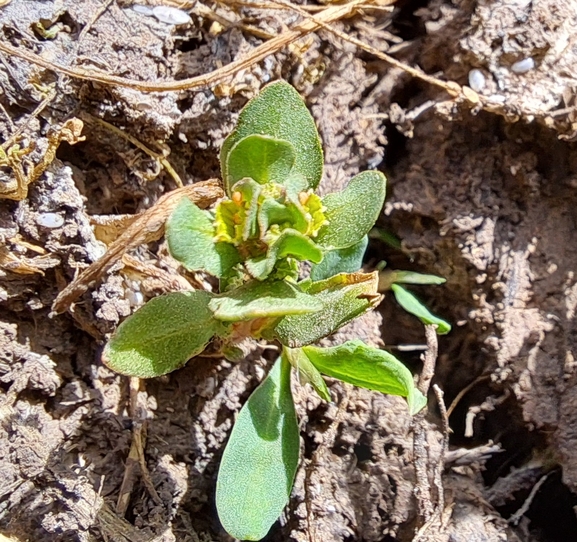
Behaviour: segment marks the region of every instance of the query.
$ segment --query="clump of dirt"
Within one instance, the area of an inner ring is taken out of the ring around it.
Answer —
[[[147,299],[165,291],[198,287],[198,278],[182,274],[160,238],[130,251],[59,316],[50,312],[57,293],[104,253],[116,234],[107,221],[148,209],[180,181],[186,185],[219,176],[218,151],[243,105],[268,82],[283,77],[300,90],[316,120],[327,159],[322,191],[335,192],[360,170],[377,167],[389,176],[388,198],[378,226],[401,238],[401,249],[372,240],[366,266],[385,260],[389,266],[446,276],[446,285],[418,290],[431,308],[454,324],[452,333],[441,339],[434,381],[444,391],[451,430],[449,450],[444,450],[443,418],[431,393],[428,419],[411,420],[401,400],[331,382],[332,404],[321,403],[308,387],[294,383],[302,432],[303,459],[289,507],[267,538],[271,540],[436,540],[572,540],[577,502],[575,317],[577,252],[572,249],[576,181],[574,77],[577,7],[568,1],[412,2],[367,7],[332,25],[411,66],[419,66],[434,79],[419,76],[338,38],[325,28],[308,34],[222,80],[174,92],[148,92],[98,80],[102,72],[141,82],[187,80],[247,57],[266,40],[297,24],[302,16],[288,9],[260,9],[258,5],[180,2],[193,21],[181,26],[167,24],[133,9],[132,2],[14,0],[0,8],[1,41],[82,75],[73,78],[14,56],[2,55],[0,129],[7,158],[0,157],[0,471],[0,532],[25,540],[229,541],[214,512],[214,485],[219,459],[237,412],[271,365],[276,352],[255,344],[240,364],[205,356],[169,376],[140,383],[114,374],[101,364],[100,352],[108,334]],[[417,373],[422,369],[419,346],[426,342],[422,326],[387,297],[379,309],[326,340],[336,343],[352,337],[392,349]],[[82,120],[86,140],[60,144],[56,157],[48,154],[51,138],[71,118]],[[18,164],[26,177],[44,158],[49,169],[31,181],[24,198],[14,192]],[[472,89],[448,87],[443,80],[467,86],[471,69],[479,70]],[[425,480],[414,469],[424,460]],[[423,513],[425,499],[435,514]]]

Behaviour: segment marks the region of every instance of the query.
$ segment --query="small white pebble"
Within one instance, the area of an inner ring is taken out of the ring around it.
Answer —
[[[60,215],[56,213],[41,213],[36,217],[36,222],[39,226],[52,229],[62,227],[65,221],[64,218]]]
[[[152,14],[161,22],[168,24],[177,25],[188,24],[192,22],[191,17],[184,11],[176,8],[165,6],[155,6],[152,10]]]
[[[132,290],[127,290],[126,293],[126,298],[132,307],[138,307],[142,305],[144,301],[144,297],[142,293],[143,292]]]
[[[522,74],[526,73],[531,70],[535,68],[535,62],[533,58],[529,57],[514,63],[511,67],[511,71],[517,74]]]
[[[504,104],[506,100],[505,96],[494,94],[492,95],[487,97],[487,101],[490,103],[499,104]]]
[[[143,5],[132,5],[132,10],[138,13],[149,16],[153,15],[153,10],[151,7]]]
[[[37,310],[42,309],[44,305],[38,297],[32,297],[26,304],[29,309],[33,310]]]
[[[484,88],[486,84],[486,80],[484,74],[478,69],[474,69],[469,72],[468,76],[468,80],[470,88],[476,92],[481,92]]]

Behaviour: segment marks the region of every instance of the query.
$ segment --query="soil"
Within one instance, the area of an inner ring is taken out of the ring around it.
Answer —
[[[309,387],[294,383],[301,426],[303,458],[290,504],[266,539],[272,541],[577,541],[577,341],[574,330],[577,307],[577,252],[571,240],[577,232],[576,66],[577,4],[569,0],[403,0],[365,4],[354,14],[331,25],[435,79],[423,78],[337,37],[325,28],[309,34],[221,81],[175,92],[150,92],[68,75],[2,52],[0,59],[0,131],[7,154],[30,147],[20,174],[31,174],[48,149],[59,148],[23,193],[14,192],[19,168],[0,156],[0,533],[19,541],[227,541],[214,509],[215,475],[234,417],[275,358],[274,350],[255,344],[239,364],[202,356],[167,377],[138,382],[112,373],[99,359],[108,334],[144,301],[167,291],[192,288],[200,278],[183,274],[160,238],[132,249],[60,315],[50,309],[59,291],[104,254],[118,232],[95,224],[148,209],[177,185],[158,157],[165,155],[185,186],[219,176],[218,152],[241,107],[269,81],[285,78],[300,91],[316,120],[325,150],[324,193],[341,188],[357,172],[376,167],[388,176],[388,196],[378,227],[402,240],[399,248],[373,238],[366,259],[367,270],[386,259],[389,267],[442,275],[447,284],[414,290],[437,313],[454,324],[451,334],[441,338],[434,380],[450,409],[449,447],[445,450],[442,408],[430,392],[428,412],[412,421],[402,400],[330,381],[333,404],[322,403]],[[256,4],[160,1],[147,4],[181,5],[191,14],[190,24],[170,25],[133,9],[131,1],[14,0],[0,3],[0,42],[36,53],[46,61],[78,70],[93,70],[142,82],[182,80],[207,73],[250,55],[270,35],[281,34],[301,19],[292,10],[262,9]],[[417,375],[422,371],[421,351],[405,348],[426,343],[423,326],[387,297],[378,309],[326,340],[333,343],[356,337],[394,350]],[[60,135],[65,121],[82,119],[84,140]],[[479,71],[468,89],[472,69]]]

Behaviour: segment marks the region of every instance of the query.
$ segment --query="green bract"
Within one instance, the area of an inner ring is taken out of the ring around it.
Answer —
[[[297,372],[299,382],[308,382],[323,400],[330,401],[330,393],[322,374],[366,388],[404,397],[412,415],[424,407],[427,399],[415,388],[411,373],[393,355],[355,340],[332,348],[321,348],[313,344],[377,305],[382,297],[378,290],[392,289],[402,306],[425,321],[439,324],[439,332],[447,332],[449,325],[431,315],[399,283],[437,283],[439,278],[402,272],[392,274],[359,272],[371,229],[379,215],[385,196],[386,178],[378,171],[366,171],[354,177],[343,191],[322,198],[314,192],[322,176],[323,161],[320,141],[312,118],[298,92],[282,81],[267,86],[240,114],[237,126],[224,142],[220,157],[226,195],[211,211],[202,210],[186,198],[180,202],[167,223],[166,233],[170,254],[189,271],[206,273],[219,279],[219,292],[199,291],[171,293],[152,300],[121,324],[105,348],[103,359],[108,366],[122,374],[146,378],[170,373],[204,350],[213,337],[229,360],[243,355],[238,343],[248,337],[277,341],[282,351],[278,361],[241,410],[221,460],[215,501],[222,524],[231,536],[245,540],[258,540],[265,536],[288,502],[299,460],[299,434],[291,390],[291,370]],[[301,261],[310,264],[310,278],[302,279]]]

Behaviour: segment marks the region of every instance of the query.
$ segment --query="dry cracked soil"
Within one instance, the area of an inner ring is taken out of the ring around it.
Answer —
[[[303,455],[289,507],[265,539],[271,541],[577,542],[577,250],[572,241],[577,233],[577,75],[577,3],[572,0],[370,0],[329,26],[374,48],[358,47],[325,27],[307,33],[221,79],[174,91],[156,92],[95,77],[101,73],[139,82],[184,81],[248,58],[258,47],[334,4],[304,0],[305,15],[286,4],[219,0],[141,2],[185,9],[191,21],[175,26],[142,12],[129,0],[14,0],[0,2],[0,47],[0,60],[0,362],[0,533],[17,541],[228,541],[214,510],[215,473],[235,415],[272,363],[275,352],[252,344],[245,360],[235,364],[216,357],[199,357],[169,376],[137,383],[108,370],[99,359],[107,336],[145,300],[165,292],[203,286],[202,278],[186,275],[169,256],[162,238],[133,247],[59,315],[50,309],[58,293],[89,265],[99,260],[133,215],[150,208],[177,184],[164,164],[167,159],[185,186],[219,176],[218,152],[244,104],[268,82],[284,78],[299,90],[316,120],[326,157],[323,191],[339,190],[357,172],[374,167],[388,175],[388,195],[378,226],[390,242],[372,238],[365,262],[369,270],[385,259],[389,267],[437,274],[448,279],[443,286],[419,288],[417,294],[454,328],[440,340],[434,382],[444,393],[450,433],[432,392],[426,417],[411,421],[402,400],[330,381],[333,403],[322,403],[308,387],[295,382]],[[394,350],[417,375],[422,369],[421,352],[406,347],[425,343],[424,327],[387,296],[378,310],[326,340],[335,343],[353,337]]]

